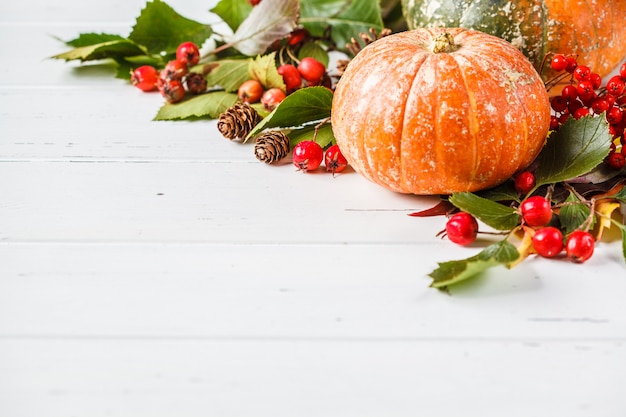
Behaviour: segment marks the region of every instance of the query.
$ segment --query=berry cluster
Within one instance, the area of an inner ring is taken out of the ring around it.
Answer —
[[[316,142],[312,140],[306,140],[299,143],[294,147],[292,159],[293,164],[299,171],[308,172],[317,170],[324,161],[326,171],[336,174],[343,171],[348,165],[347,161],[336,144],[330,146],[326,151]]]
[[[202,74],[190,71],[189,68],[197,64],[200,59],[200,55],[199,48],[192,42],[184,42],[179,45],[176,51],[176,58],[170,61],[159,71],[154,66],[148,65],[144,65],[134,69],[131,73],[131,83],[141,90],[146,92],[158,90],[168,103],[175,103],[181,101],[187,92],[191,94],[199,94],[205,92],[207,87],[207,82]]]
[[[327,74],[325,66],[318,60],[312,57],[305,57],[297,62],[297,65],[286,63],[281,64],[277,69],[278,74],[281,75],[285,85],[286,91],[276,87],[265,89],[261,82],[255,79],[251,79],[246,81],[241,84],[238,90],[238,96],[241,101],[251,104],[260,102],[266,110],[271,111],[291,93],[305,86],[312,86],[323,85],[323,83],[330,79]]]
[[[559,74],[546,84],[548,89],[564,81],[568,81],[559,94],[551,97],[551,106],[553,113],[551,119],[551,129],[556,130],[571,116],[578,119],[584,116],[604,116],[609,124],[609,128],[614,140],[608,157],[606,161],[609,166],[617,170],[623,169],[626,163],[624,132],[626,125],[626,63],[622,64],[618,74],[612,77],[602,86],[603,79],[586,65],[579,65],[575,57],[561,54],[554,54],[550,63],[551,68]]]

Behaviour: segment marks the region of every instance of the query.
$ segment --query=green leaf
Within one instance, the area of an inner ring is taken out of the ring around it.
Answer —
[[[130,40],[124,39],[120,40],[115,40],[92,45],[82,46],[60,54],[50,57],[54,59],[63,59],[67,61],[74,60],[86,61],[110,58],[116,58],[132,56],[144,54],[146,53],[145,49]]]
[[[187,41],[193,42],[200,47],[213,33],[211,26],[203,24],[197,22],[186,18],[177,13],[174,9],[161,0],[152,0],[154,1],[148,2],[137,19],[129,38],[135,42],[145,46],[150,53],[159,54],[163,52],[168,53],[173,53],[180,44]]]
[[[296,28],[297,24],[299,9],[299,0],[264,0],[253,8],[249,15],[239,26],[229,41],[232,45],[244,55],[251,56],[263,54],[274,41],[284,38]]]
[[[591,211],[589,207],[578,199],[574,193],[571,193],[565,201],[565,205],[560,208],[559,215],[559,219],[562,227],[566,235],[578,229],[587,219],[591,213]]]
[[[252,59],[225,59],[206,64],[202,68],[200,72],[205,74],[208,87],[219,86],[230,92],[237,91],[241,84],[250,78],[249,73],[249,66]]]
[[[335,143],[334,135],[330,123],[326,123],[317,128],[317,133],[315,132],[316,126],[295,130],[289,133],[290,145],[290,149],[292,149],[299,143],[306,140],[315,140],[323,149]]]
[[[492,201],[469,192],[454,193],[449,197],[449,201],[454,205],[461,210],[469,213],[489,226],[497,230],[510,230],[519,225],[521,219],[519,214],[514,208]]]
[[[515,201],[519,202],[520,200],[518,193],[515,189],[513,182],[509,181],[495,187],[477,192],[475,193],[481,197],[482,197],[492,201]]]
[[[301,0],[301,16],[299,21],[313,36],[323,36],[328,27],[332,25],[331,37],[338,49],[343,50],[353,37],[357,39],[360,32],[368,32],[371,27],[379,31],[383,28],[383,24],[380,7],[377,0]]]
[[[626,204],[626,186],[625,186],[621,188],[619,192],[612,196],[614,198],[625,204]]]
[[[98,33],[82,33],[76,38],[65,42],[66,44],[75,48],[103,43],[113,41],[120,40],[124,40],[125,38],[119,35],[114,34]]]
[[[275,52],[260,56],[255,59],[250,61],[248,69],[249,74],[249,78],[258,80],[266,89],[274,88],[278,88],[284,91],[287,90],[282,76],[277,71],[275,56]]]
[[[462,260],[449,261],[438,264],[438,268],[433,271],[429,275],[433,280],[431,287],[439,288],[446,287],[471,278],[481,273],[490,268],[501,265],[506,266],[519,258],[519,253],[514,245],[505,240],[487,246],[475,256]]]
[[[252,7],[248,0],[221,0],[215,7],[209,10],[217,15],[229,26],[232,31],[236,31],[240,24],[245,20],[252,10]]]
[[[569,118],[556,132],[551,135],[539,156],[539,166],[535,174],[537,186],[570,180],[589,172],[601,163],[608,154],[612,138],[608,130],[608,125],[604,117],[593,117],[587,116],[579,119]]]
[[[329,56],[327,51],[317,42],[305,42],[302,46],[298,51],[298,57],[300,60],[306,57],[310,57],[314,58],[320,62],[327,68],[329,64]]]
[[[262,130],[272,128],[291,129],[318,122],[330,117],[331,108],[333,93],[324,87],[307,87],[295,91],[289,95],[266,117],[251,131],[247,138],[252,137]]]
[[[196,96],[178,103],[172,104],[166,104],[161,107],[154,119],[158,121],[167,120],[193,119],[207,117],[215,119],[228,108],[232,106],[237,102],[238,98],[236,94],[219,91],[215,92],[211,92]]]

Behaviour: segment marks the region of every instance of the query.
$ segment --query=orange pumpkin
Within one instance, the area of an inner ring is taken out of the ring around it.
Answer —
[[[349,64],[337,85],[332,104],[332,127],[338,145],[352,167],[368,179],[397,192],[419,194],[450,194],[455,192],[480,190],[500,184],[531,163],[543,147],[549,127],[550,109],[548,96],[540,76],[520,51],[504,40],[475,30],[449,28],[445,29],[420,29],[398,33],[381,39],[364,48]]]

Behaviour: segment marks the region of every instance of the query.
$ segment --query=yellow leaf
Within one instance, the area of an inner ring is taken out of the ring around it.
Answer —
[[[600,240],[602,237],[604,229],[609,229],[611,225],[611,218],[613,211],[620,207],[620,203],[608,201],[597,204],[595,212],[596,211],[600,219],[599,223],[597,227],[596,236],[596,240]]]

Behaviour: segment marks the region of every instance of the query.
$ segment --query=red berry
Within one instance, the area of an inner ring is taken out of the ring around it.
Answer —
[[[136,87],[145,92],[153,91],[157,89],[157,84],[159,77],[159,72],[153,67],[149,65],[144,65],[137,68],[131,72],[131,83]]]
[[[286,93],[278,88],[270,88],[264,93],[261,98],[261,102],[266,110],[271,111],[275,109],[286,97]]]
[[[623,118],[623,113],[624,113],[622,109],[618,107],[612,107],[607,111],[606,116],[606,118],[609,124],[613,124],[613,125],[617,124],[621,122]]]
[[[588,116],[590,112],[589,113],[589,109],[585,107],[580,107],[582,108],[578,108],[573,114],[573,116],[575,119],[579,119],[585,116]]]
[[[591,70],[588,66],[584,65],[578,65],[575,69],[573,73],[574,78],[579,81],[589,80],[591,74]]]
[[[198,46],[192,42],[184,42],[179,45],[176,51],[176,59],[181,62],[185,63],[186,65],[191,66],[198,64],[200,58],[200,54]]]
[[[286,86],[287,91],[292,91],[297,89],[301,87],[302,83],[302,78],[299,71],[294,65],[289,64],[285,64],[278,67],[277,72],[281,75]]]
[[[262,84],[256,80],[252,79],[244,82],[239,86],[238,91],[238,97],[242,102],[247,103],[256,103],[260,101],[264,91]]]
[[[258,5],[261,1],[262,0],[247,0],[250,5],[254,6]]]
[[[536,231],[536,232],[532,239],[532,245],[536,252],[542,257],[551,258],[559,254],[563,249],[563,237],[561,232],[558,228],[552,227],[545,227]]]
[[[164,68],[160,73],[160,79],[163,81],[167,81],[176,80],[180,81],[188,72],[188,68],[187,64],[181,61],[177,60],[171,60],[166,64]]]
[[[541,227],[546,225],[552,220],[552,213],[550,201],[541,196],[532,196],[522,202],[520,206],[520,210],[525,223],[529,226],[534,227]]]
[[[607,163],[612,169],[619,170],[623,169],[626,164],[626,157],[621,153],[616,152],[612,152],[608,155],[607,159]]]
[[[288,38],[287,43],[290,45],[296,45],[300,43],[304,40],[309,36],[309,33],[306,29],[302,28],[297,28],[291,32]]]
[[[610,105],[607,99],[603,97],[599,97],[601,98],[596,98],[592,103],[591,107],[593,111],[594,114],[601,114],[609,110]]]
[[[559,113],[562,112],[567,109],[568,103],[566,98],[562,96],[554,96],[550,101],[551,106],[554,111]]]
[[[536,183],[535,177],[533,173],[529,171],[523,171],[515,177],[514,182],[514,186],[516,190],[519,194],[525,195],[533,189]]]
[[[301,171],[312,171],[317,169],[321,164],[324,157],[324,152],[321,146],[317,142],[310,140],[300,142],[294,147],[292,160],[294,165]]]
[[[332,172],[333,174],[341,172],[348,166],[348,162],[342,153],[338,145],[334,144],[327,149],[325,153],[325,162],[326,170]]]
[[[475,218],[467,212],[459,212],[450,217],[446,224],[446,233],[448,238],[453,242],[460,245],[466,245],[475,241],[478,231],[478,224]]]
[[[566,58],[564,55],[560,54],[556,54],[553,58],[551,62],[551,66],[553,70],[560,72],[560,71],[564,71],[567,67],[568,63]]]
[[[626,80],[626,62],[624,62],[620,67],[619,74],[622,79]]]
[[[588,232],[577,230],[570,234],[566,242],[565,246],[567,258],[576,263],[582,263],[588,260],[592,255],[594,251],[595,241],[592,235]]]
[[[602,83],[602,79],[600,75],[596,73],[591,73],[589,76],[589,81],[591,81],[594,88],[594,89],[598,89],[601,85]]]
[[[576,87],[575,86],[570,84],[571,85],[566,85],[562,90],[561,95],[569,101],[575,100],[578,96],[578,92]]]
[[[625,81],[621,77],[616,75],[609,79],[606,86],[607,90],[607,94],[616,97],[621,95],[625,91],[626,85]]]
[[[552,115],[550,119],[550,125],[549,129],[552,130],[558,130],[560,123],[560,122],[559,118],[553,115]]]
[[[161,94],[165,99],[169,103],[175,103],[180,101],[184,98],[185,92],[184,86],[180,81],[176,80],[164,81],[159,88]]]
[[[326,71],[326,69],[324,65],[316,59],[311,57],[304,57],[300,62],[297,68],[301,75],[309,84],[314,85],[318,84],[322,79]]]
[[[570,73],[573,73],[577,66],[577,62],[575,58],[571,57],[568,57],[567,60],[567,66],[566,71]]]
[[[595,90],[591,81],[587,80],[583,80],[581,81],[580,81],[577,87],[578,95],[581,96],[588,96],[593,93],[595,92]]]

